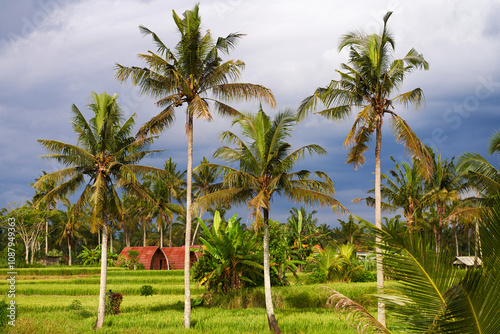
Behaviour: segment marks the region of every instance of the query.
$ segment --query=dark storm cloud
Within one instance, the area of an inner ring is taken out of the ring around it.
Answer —
[[[335,71],[347,58],[347,53],[337,51],[340,35],[357,28],[377,33],[381,26],[381,17],[388,10],[395,11],[389,23],[396,39],[396,56],[401,57],[413,46],[432,64],[429,71],[416,72],[409,76],[402,91],[422,87],[427,98],[427,104],[418,111],[397,109],[417,134],[447,158],[469,151],[486,154],[488,139],[499,124],[500,70],[497,66],[500,46],[494,37],[498,35],[498,6],[487,2],[444,2],[362,1],[340,4],[330,1],[264,1],[215,0],[201,1],[200,8],[204,29],[210,29],[214,36],[224,36],[232,32],[246,33],[230,57],[247,63],[241,81],[261,84],[272,89],[279,103],[276,111],[264,105],[265,112],[272,114],[286,107],[296,109],[302,99],[339,76]],[[150,38],[141,36],[137,27],[142,24],[157,32],[166,44],[173,47],[179,38],[170,15],[173,8],[179,14],[195,5],[195,1],[83,0],[10,1],[0,12],[0,165],[0,208],[9,202],[29,200],[34,192],[28,185],[43,172],[60,168],[54,163],[37,157],[44,153],[36,140],[43,138],[76,143],[70,122],[72,103],[85,113],[90,91],[120,94],[118,101],[127,116],[136,113],[137,127],[159,112],[154,99],[139,94],[139,89],[128,83],[120,84],[113,78],[115,63],[142,66],[136,55],[155,49]],[[354,213],[372,219],[372,209],[350,203],[353,198],[366,196],[366,190],[373,188],[373,142],[366,154],[367,164],[356,171],[345,164],[347,151],[342,145],[354,118],[335,123],[316,115],[307,118],[298,126],[291,141],[294,148],[315,142],[328,150],[328,156],[308,158],[296,167],[326,171],[334,181],[338,199]],[[166,150],[161,156],[146,159],[144,163],[160,167],[170,155],[182,170],[186,164],[186,141],[184,127],[184,111],[178,109],[175,124],[156,141],[154,148]],[[204,156],[211,160],[213,153],[221,144],[217,135],[230,128],[231,121],[216,117],[212,123],[201,121],[195,124],[194,165]],[[387,120],[384,129],[382,155],[382,171],[392,168],[391,155],[399,159],[407,159],[401,145],[395,143]],[[276,198],[271,213],[274,218],[284,221],[292,204]],[[335,223],[341,216],[326,209],[317,209],[321,222]],[[240,104],[241,110],[255,113],[259,104]],[[247,214],[246,208],[238,208],[241,216]]]

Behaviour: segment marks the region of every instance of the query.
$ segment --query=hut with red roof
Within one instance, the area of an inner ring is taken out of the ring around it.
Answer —
[[[143,264],[146,270],[184,270],[184,254],[185,250],[184,246],[180,247],[168,247],[160,248],[156,246],[149,246],[145,247],[126,247],[119,253],[128,259],[128,250],[135,250],[139,252],[139,262]],[[202,253],[191,251],[190,256],[191,264],[197,261],[201,254]],[[201,248],[201,246],[194,245],[190,248]]]
[[[121,251],[120,255],[125,256],[128,260],[128,250],[135,250],[139,252],[139,262],[143,264],[146,270],[165,270],[169,269],[168,259],[158,246],[149,246],[145,247],[126,247]]]

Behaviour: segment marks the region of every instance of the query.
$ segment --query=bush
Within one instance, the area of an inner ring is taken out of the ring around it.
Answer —
[[[7,317],[9,313],[9,310],[7,309],[9,305],[4,298],[0,302],[0,329],[4,327],[7,323],[9,320],[9,318]]]
[[[66,311],[73,311],[75,314],[80,316],[84,318],[87,318],[92,316],[92,313],[84,309],[79,300],[73,300],[72,303],[65,308]]]
[[[322,271],[316,268],[310,275],[307,280],[308,284],[310,284],[325,283],[327,280],[327,274]]]
[[[376,273],[374,273],[370,271],[364,271],[364,276],[360,278],[361,279],[356,282],[376,282],[377,280]]]
[[[244,289],[234,290],[228,293],[222,294],[215,292],[204,293],[202,303],[198,299],[198,303],[202,304],[206,307],[217,307],[229,309],[256,308],[265,308],[265,296],[263,288],[242,288]],[[273,293],[273,300],[274,306],[278,308],[283,306],[282,298]]]
[[[118,293],[113,293],[110,289],[109,292],[107,296],[106,309],[106,314],[116,315],[120,313],[120,306],[122,302],[123,298],[122,294]]]

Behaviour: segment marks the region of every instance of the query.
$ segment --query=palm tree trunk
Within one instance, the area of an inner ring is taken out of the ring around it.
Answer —
[[[143,220],[143,247],[146,247],[147,240],[146,239],[146,220]]]
[[[98,313],[96,323],[94,327],[94,330],[100,329],[104,323],[106,300],[107,276],[107,240],[108,229],[106,220],[105,220],[102,233],[103,237],[102,239],[101,258],[100,288],[99,299]]]
[[[199,225],[199,220],[196,225],[196,226],[195,230],[193,234],[192,243],[190,244],[194,245],[194,241],[195,242],[198,231]]]
[[[101,232],[100,234],[101,230],[99,227],[97,233],[98,231],[98,245],[102,244],[101,243]]]
[[[126,247],[130,247],[130,234],[129,232],[125,227],[124,231],[125,235]]]
[[[470,248],[471,234],[471,229],[469,227],[466,229],[467,233],[467,246],[468,256],[472,255],[471,254]]]
[[[72,256],[71,252],[72,252],[71,248],[71,244],[69,236],[67,239],[68,249],[68,263],[70,267],[72,264]]]
[[[171,221],[169,225],[169,247],[172,247],[172,233],[173,225],[173,221]]]
[[[475,243],[474,248],[475,246],[475,252],[474,267],[476,267],[478,262],[478,257],[480,258],[482,257],[481,250],[480,233],[479,228],[479,224],[477,220],[475,222]]]
[[[159,230],[160,234],[160,248],[163,248],[163,224],[160,222],[158,225]]]
[[[375,159],[375,226],[380,229],[382,227],[381,222],[381,157],[382,125],[382,116],[381,113],[378,117],[376,128],[376,136]],[[380,237],[376,236],[376,259],[377,281],[377,287],[378,293],[382,293],[384,285],[383,257],[379,246],[381,241]],[[386,326],[385,304],[378,300],[378,320],[382,325]]]
[[[474,248],[475,246],[475,252],[474,267],[476,267],[478,262],[478,257],[481,258],[482,256],[481,249],[480,232],[479,227],[479,223],[477,219],[474,219],[475,229],[475,243]],[[479,190],[477,190],[476,193],[476,197],[479,198],[480,196]]]
[[[458,224],[456,224],[454,230],[454,234],[456,246],[456,254],[457,258],[459,256],[459,252],[458,237]]]
[[[263,209],[264,219],[263,252],[264,250],[264,277],[265,299],[266,310],[268,321],[269,327],[272,332],[276,334],[282,333],[280,329],[277,321],[275,317],[272,299],[271,289],[270,272],[270,263],[269,240],[269,209]]]
[[[192,180],[193,143],[193,117],[188,110],[187,115],[187,120],[186,129],[188,140],[188,151],[187,174],[186,201],[186,216],[185,239],[185,248],[184,271],[185,298],[184,319],[184,327],[189,329],[190,325],[191,312],[190,271],[190,255],[191,233],[191,202]]]
[[[444,217],[444,211],[445,209],[443,204],[439,205],[438,206],[439,224],[437,238],[438,238],[437,243],[437,251],[438,253],[441,249],[442,243],[442,235],[444,220],[443,215]]]
[[[111,255],[113,252],[113,241],[112,236],[113,234],[111,229],[110,228],[109,234],[110,250]]]
[[[49,251],[48,244],[48,228],[49,224],[47,220],[45,223],[45,251],[46,255]]]

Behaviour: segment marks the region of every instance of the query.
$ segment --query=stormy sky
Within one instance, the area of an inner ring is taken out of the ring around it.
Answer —
[[[240,59],[247,65],[240,81],[264,85],[272,90],[277,100],[277,108],[263,107],[269,115],[285,108],[296,109],[301,101],[318,87],[326,86],[331,79],[338,79],[337,69],[347,60],[347,51],[338,52],[339,38],[346,33],[357,28],[371,33],[380,32],[383,14],[394,11],[388,25],[396,40],[396,57],[403,57],[413,46],[430,64],[430,71],[416,71],[407,78],[402,91],[420,87],[426,95],[426,105],[418,111],[396,106],[396,110],[426,144],[438,150],[444,158],[456,157],[465,152],[478,152],[486,157],[489,138],[500,126],[500,4],[493,1],[326,1],[202,0],[199,5],[203,28],[216,37],[235,32],[247,34],[226,59]],[[2,0],[0,15],[0,208],[15,202],[22,203],[32,198],[34,192],[30,185],[43,171],[50,172],[61,167],[57,163],[39,158],[44,152],[36,139],[53,139],[74,144],[77,140],[70,123],[70,110],[73,103],[90,118],[87,108],[91,91],[120,94],[118,101],[127,116],[136,113],[137,127],[159,112],[154,99],[139,94],[139,89],[129,82],[122,84],[114,80],[115,64],[144,66],[136,55],[155,49],[151,39],[140,34],[138,26],[143,25],[157,33],[167,46],[174,47],[179,37],[172,19],[172,9],[179,14],[195,5],[196,1],[124,0]],[[366,197],[366,191],[373,187],[374,142],[366,155],[366,164],[356,171],[345,163],[347,150],[342,145],[353,119],[335,123],[313,114],[295,128],[291,142],[296,147],[312,143],[322,145],[329,153],[325,156],[308,158],[296,168],[325,171],[334,181],[337,199],[353,213],[373,221],[373,209],[351,203],[352,198]],[[153,147],[167,150],[161,156],[144,160],[143,164],[160,167],[170,155],[183,170],[187,161],[184,111],[178,109],[174,126],[161,135]],[[231,120],[215,117],[213,122],[195,121],[194,158],[196,166],[203,156],[212,160],[212,154],[221,144],[218,137],[221,131],[230,129]],[[398,160],[407,159],[402,146],[396,143],[387,121],[383,128],[382,172],[392,168],[391,155]],[[271,218],[285,221],[292,204],[276,198],[272,204]],[[337,225],[337,218],[348,219],[325,209],[314,208],[321,223]],[[239,104],[241,111],[256,112],[258,104]],[[233,209],[246,219],[249,211],[244,207]],[[496,156],[488,159],[497,167],[499,162]]]

